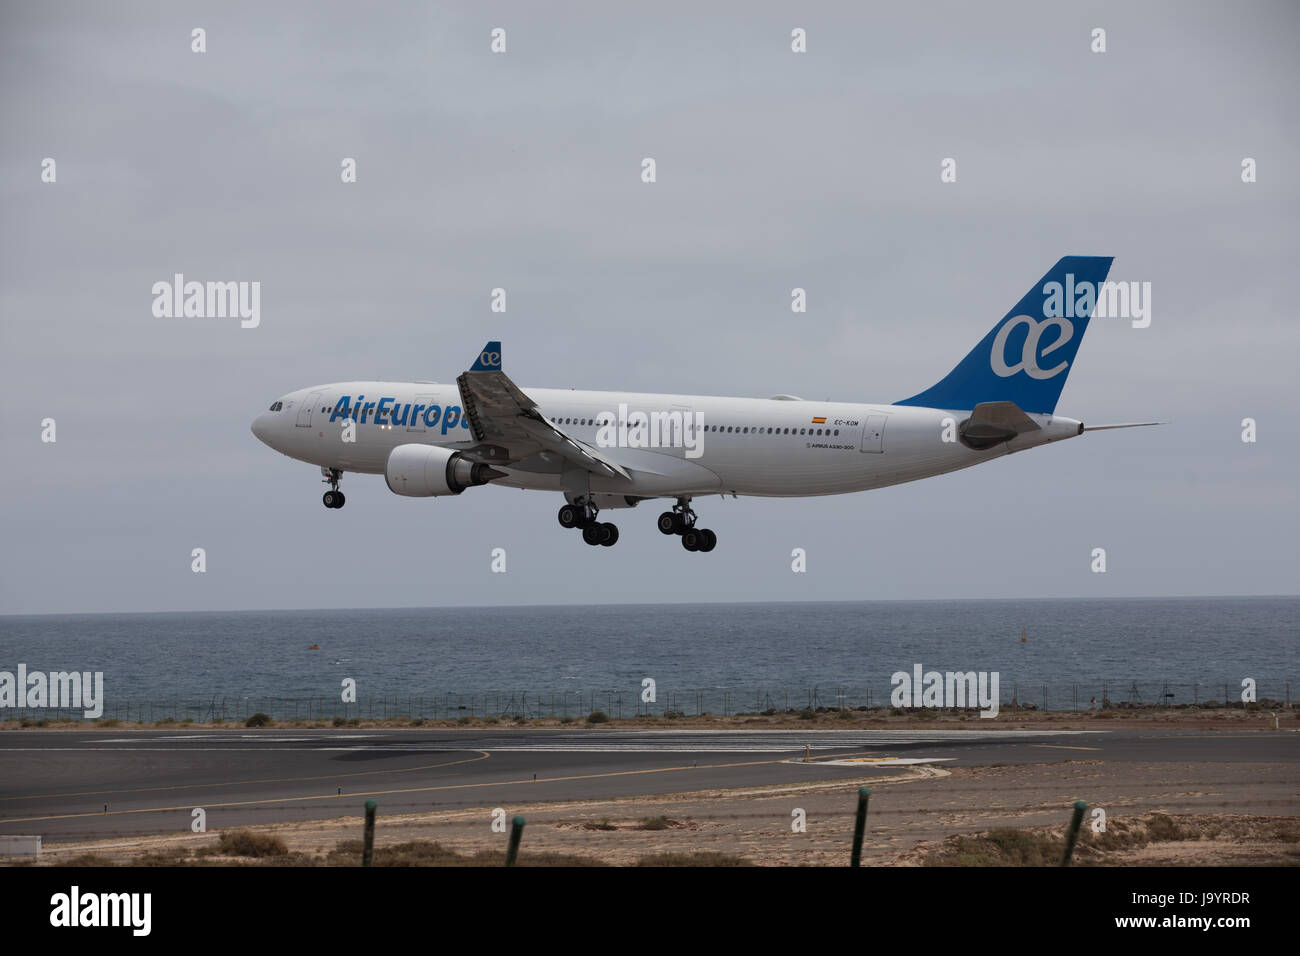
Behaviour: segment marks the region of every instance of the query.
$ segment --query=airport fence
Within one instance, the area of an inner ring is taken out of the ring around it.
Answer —
[[[337,697],[217,696],[202,698],[119,698],[106,700],[99,720],[152,723],[241,722],[260,712],[277,721],[310,721],[414,719],[441,721],[463,718],[530,719],[585,719],[597,711],[615,719],[640,716],[679,717],[796,714],[835,715],[857,711],[893,711],[891,684],[877,685],[817,685],[799,688],[713,688],[684,690],[658,688],[651,702],[642,687],[580,691],[544,692],[518,690],[363,696],[350,703]],[[999,709],[1002,714],[1030,711],[1067,712],[1172,709],[1293,709],[1291,679],[1257,680],[1254,703],[1244,703],[1241,679],[1180,682],[1165,680],[1020,681],[1002,679],[999,683]],[[39,720],[84,720],[81,708],[28,707],[0,709],[0,719]],[[905,712],[951,709],[940,706],[913,706]],[[978,710],[972,702],[964,710]]]

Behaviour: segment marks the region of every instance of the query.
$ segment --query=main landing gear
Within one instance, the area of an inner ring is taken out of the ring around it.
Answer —
[[[346,500],[345,496],[339,489],[339,485],[343,472],[339,469],[322,467],[322,472],[324,476],[323,481],[330,484],[331,489],[324,493],[322,500],[326,508],[334,509],[343,507]]]
[[[598,508],[583,499],[578,499],[575,503],[567,504],[560,508],[557,517],[561,526],[567,529],[581,528],[583,540],[589,545],[612,547],[617,541],[620,533],[613,523],[597,521]]]
[[[664,535],[681,535],[683,548],[691,552],[711,552],[717,544],[717,535],[710,529],[696,529],[696,515],[690,507],[690,498],[681,498],[671,511],[664,512],[658,517],[657,526]]]

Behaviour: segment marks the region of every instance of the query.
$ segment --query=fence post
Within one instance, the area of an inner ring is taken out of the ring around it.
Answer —
[[[856,815],[850,866],[855,868],[860,866],[862,844],[864,836],[870,788],[862,785],[859,789],[859,794]]]
[[[517,815],[513,818],[505,866],[516,866],[519,847],[525,822],[525,818],[521,815]]]
[[[377,806],[375,800],[367,800],[365,804],[365,815],[364,838],[362,861],[362,867],[371,867],[373,858],[375,815]]]
[[[1084,800],[1077,800],[1074,804],[1074,812],[1067,837],[1064,855],[1061,866],[1069,866],[1087,804]]]

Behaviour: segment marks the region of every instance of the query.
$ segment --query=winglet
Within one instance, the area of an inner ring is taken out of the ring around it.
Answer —
[[[500,371],[502,367],[502,349],[500,341],[489,341],[484,347],[468,371]]]

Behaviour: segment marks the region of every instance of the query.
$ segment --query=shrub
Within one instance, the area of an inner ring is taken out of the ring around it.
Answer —
[[[261,712],[257,712],[247,718],[245,722],[245,727],[263,727],[271,725],[273,722],[269,715]]]
[[[737,867],[753,865],[748,859],[710,851],[698,851],[691,853],[669,852],[640,857],[635,865],[639,867],[722,867]]]
[[[245,830],[222,832],[215,850],[222,855],[249,857],[266,857],[287,855],[288,849],[281,838],[272,834],[256,833]]]
[[[586,719],[589,724],[605,723],[609,721],[608,715],[602,711],[593,711]]]

